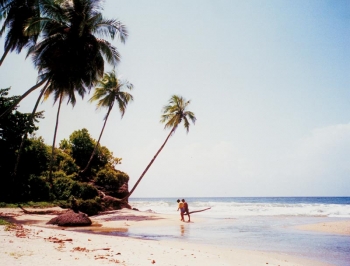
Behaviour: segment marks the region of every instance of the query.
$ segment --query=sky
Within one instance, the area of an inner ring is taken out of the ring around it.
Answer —
[[[125,44],[117,40],[112,42],[121,54],[121,61],[116,69],[118,76],[132,83],[134,100],[128,107],[122,120],[118,109],[113,109],[100,143],[112,151],[115,157],[122,157],[122,164],[116,167],[130,176],[129,189],[134,184],[162,144],[169,133],[159,121],[162,109],[174,93],[192,101],[188,108],[195,113],[197,120],[187,133],[181,125],[168,142],[135,191],[132,197],[238,197],[261,196],[350,196],[350,0],[296,0],[292,1],[278,0],[180,0],[176,1],[162,0],[105,0],[103,14],[107,18],[119,19],[128,28],[129,36]],[[87,102],[93,91],[82,100],[78,100],[74,108],[70,105],[62,106],[57,138],[57,143],[66,138],[74,131],[86,128],[92,137],[97,139],[107,110],[96,111],[96,105]],[[11,87],[10,95],[20,95],[36,83],[37,73],[25,52],[9,54],[0,69],[0,88]],[[45,119],[40,121],[37,135],[42,136],[47,144],[52,144],[57,107],[51,98],[39,106],[39,110],[45,110]],[[38,91],[33,93],[20,103],[19,111],[30,113],[38,96]],[[2,55],[4,41],[2,37],[0,43]],[[106,65],[106,72],[113,68]]]

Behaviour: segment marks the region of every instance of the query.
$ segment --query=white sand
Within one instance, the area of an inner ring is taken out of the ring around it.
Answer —
[[[22,223],[30,221],[32,225],[19,225],[16,229],[6,230],[7,226],[0,226],[0,259],[1,265],[51,266],[60,265],[138,265],[196,265],[200,266],[207,265],[254,265],[307,266],[312,265],[325,266],[330,264],[322,263],[303,259],[283,254],[235,249],[228,249],[220,247],[168,241],[143,240],[126,237],[121,237],[75,232],[70,229],[56,229],[52,226],[44,225],[54,215],[23,215],[16,209],[0,209],[1,215],[12,213],[17,222]],[[94,223],[101,230],[109,230],[127,228],[131,226],[181,225],[185,223],[179,222],[179,217],[171,215],[158,215],[145,212],[137,212],[124,209],[104,216],[91,217]]]
[[[310,224],[298,226],[296,228],[300,230],[315,231],[327,233],[336,234],[346,235],[350,235],[350,220],[345,220],[347,221],[326,222],[314,224]]]

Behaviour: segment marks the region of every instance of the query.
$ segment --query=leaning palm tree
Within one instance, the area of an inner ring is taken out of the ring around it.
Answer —
[[[163,107],[163,114],[161,118],[160,122],[165,123],[165,128],[172,128],[165,141],[155,155],[151,161],[141,175],[127,196],[121,200],[126,201],[134,191],[148,170],[164,147],[168,140],[175,132],[179,124],[183,121],[187,134],[189,132],[190,120],[195,125],[196,118],[193,112],[187,110],[188,105],[190,104],[190,100],[186,101],[183,97],[177,95],[173,95],[169,100],[169,104]]]
[[[133,89],[133,85],[127,81],[118,79],[115,75],[115,71],[110,71],[112,72],[105,73],[103,79],[99,83],[99,87],[95,88],[95,92],[89,101],[91,102],[98,101],[97,105],[97,109],[104,107],[108,108],[107,113],[104,119],[105,120],[97,142],[92,153],[90,158],[87,164],[82,173],[85,173],[89,167],[98,147],[103,133],[109,116],[115,103],[117,102],[122,119],[129,101],[133,101],[133,96],[129,93],[123,90],[126,89],[131,90]]]

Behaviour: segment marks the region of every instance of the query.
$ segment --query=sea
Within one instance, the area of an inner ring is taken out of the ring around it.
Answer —
[[[126,232],[115,233],[131,237],[156,240],[164,239],[174,241],[182,241],[233,248],[282,253],[329,263],[339,266],[350,266],[350,236],[299,230],[294,227],[300,225],[327,222],[350,220],[350,197],[191,197],[185,199],[188,203],[190,211],[202,210],[208,208],[208,210],[191,214],[191,223],[181,223],[177,226],[152,227],[148,228],[140,227],[131,228]],[[142,211],[165,214],[176,214],[180,216],[177,210],[177,198],[129,198],[132,207]],[[199,222],[195,220],[200,218],[205,218]]]

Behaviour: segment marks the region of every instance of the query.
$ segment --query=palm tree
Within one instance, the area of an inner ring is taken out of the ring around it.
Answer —
[[[34,35],[27,35],[24,33],[24,29],[27,22],[30,18],[40,15],[39,6],[39,0],[0,0],[0,19],[4,17],[4,22],[0,30],[0,37],[6,32],[5,42],[4,47],[4,53],[0,60],[0,67],[9,52],[16,50],[17,53],[20,53],[22,49],[30,44],[35,43],[38,37],[38,34]]]
[[[99,4],[102,0],[78,0],[66,1],[62,4],[54,3],[50,0],[41,0],[42,17],[30,19],[28,25],[25,30],[28,35],[36,34],[40,27],[43,40],[29,48],[28,55],[31,55],[34,63],[39,72],[40,78],[49,80],[49,85],[46,90],[45,97],[53,93],[55,102],[59,99],[59,104],[57,116],[52,151],[52,158],[54,158],[54,148],[58,125],[60,108],[64,97],[68,97],[68,102],[74,106],[76,102],[75,94],[76,92],[82,97],[92,88],[103,75],[104,71],[104,64],[105,60],[114,67],[119,61],[120,57],[117,49],[106,40],[97,36],[106,36],[112,39],[118,34],[120,39],[124,43],[127,36],[127,32],[124,25],[117,20],[109,19],[104,19],[99,11],[101,8]],[[49,180],[52,180],[51,176],[53,163],[51,161]]]
[[[183,121],[187,134],[189,132],[190,120],[195,125],[196,118],[193,112],[186,110],[191,101],[187,101],[182,97],[177,95],[173,95],[169,100],[169,104],[163,107],[163,114],[161,118],[160,122],[165,123],[165,128],[172,128],[165,141],[155,155],[151,161],[141,175],[127,196],[121,200],[126,201],[134,191],[148,170],[164,147],[168,140],[175,132],[179,124]]]
[[[23,98],[46,82],[50,83],[51,91],[60,90],[60,88],[76,91],[82,96],[103,76],[105,59],[110,64],[114,66],[119,62],[120,56],[116,48],[102,37],[109,37],[113,40],[115,36],[119,36],[120,40],[124,43],[128,35],[126,28],[122,23],[114,19],[107,19],[103,18],[100,12],[100,4],[101,0],[68,0],[64,1],[40,0],[40,4],[41,16],[36,16],[27,20],[27,25],[24,30],[25,34],[29,36],[35,36],[41,33],[41,41],[30,46],[27,56],[32,56],[33,62],[39,73],[39,82],[20,97],[16,103],[6,111],[0,117],[11,111]],[[69,100],[75,103],[74,97]]]
[[[129,102],[133,100],[133,96],[129,93],[123,90],[126,89],[133,90],[133,85],[127,81],[118,79],[115,75],[114,71],[108,72],[110,73],[105,73],[103,79],[99,83],[100,87],[97,87],[94,94],[89,101],[91,102],[98,101],[97,105],[97,109],[104,107],[108,108],[107,114],[104,119],[105,120],[97,142],[92,153],[90,158],[87,164],[82,173],[85,173],[90,165],[93,158],[97,150],[99,144],[107,122],[107,120],[113,107],[116,101],[118,105],[121,116],[123,118],[126,108]]]

